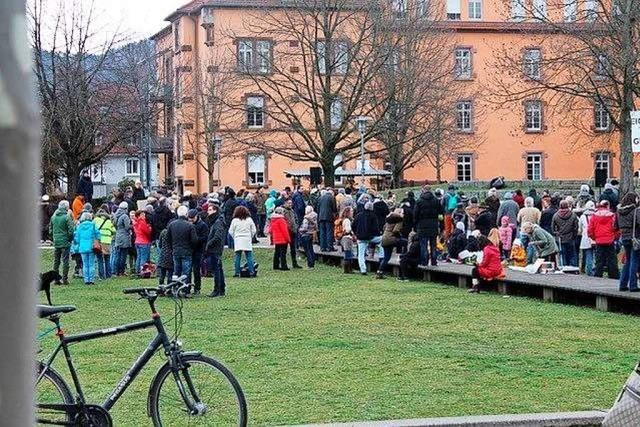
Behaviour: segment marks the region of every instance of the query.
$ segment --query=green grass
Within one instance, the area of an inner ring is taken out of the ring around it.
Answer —
[[[249,407],[250,425],[277,425],[316,422],[389,419],[480,414],[584,410],[609,407],[637,359],[640,336],[638,318],[521,298],[506,298],[492,294],[470,295],[456,288],[420,282],[400,283],[390,280],[376,281],[370,276],[343,276],[337,268],[319,265],[315,271],[275,272],[268,270],[270,251],[256,252],[263,267],[259,280],[229,279],[226,299],[203,298],[186,301],[183,341],[187,350],[200,350],[226,364],[235,374],[245,390]],[[149,318],[147,303],[122,294],[120,289],[142,283],[130,280],[112,280],[87,289],[76,280],[67,288],[54,288],[54,303],[75,303],[79,311],[64,316],[63,323],[68,334]],[[152,330],[74,345],[72,353],[90,401],[102,402],[151,338]],[[163,360],[158,355],[112,410],[116,426],[149,426],[144,407],[150,381]],[[159,309],[167,319],[174,311],[168,301],[161,301]],[[43,270],[50,266],[51,252],[43,251]],[[44,349],[51,349],[56,338],[49,336],[43,343]],[[211,279],[206,279],[206,290],[210,291]],[[229,276],[232,263],[225,261]],[[58,371],[67,372],[58,362]]]

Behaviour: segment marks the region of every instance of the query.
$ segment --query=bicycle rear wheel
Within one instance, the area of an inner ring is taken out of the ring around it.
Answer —
[[[37,425],[71,425],[71,418],[66,412],[47,408],[42,408],[41,405],[72,405],[74,401],[71,391],[60,375],[50,367],[45,368],[44,364],[40,362],[36,365],[36,376],[41,379],[35,384],[36,420]]]
[[[230,371],[220,363],[213,359],[202,355],[188,355],[180,357],[185,368],[174,373],[171,367],[166,363],[159,371],[151,386],[149,397],[149,412],[155,427],[166,426],[239,426],[243,427],[247,425],[247,410],[245,397],[239,384]],[[185,397],[189,402],[189,407],[185,402]],[[185,396],[180,391],[180,384]]]

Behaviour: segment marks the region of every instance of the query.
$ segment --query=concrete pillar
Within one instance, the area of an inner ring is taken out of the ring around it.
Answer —
[[[458,288],[463,289],[467,289],[468,287],[468,278],[465,276],[458,276]]]
[[[508,286],[506,282],[497,282],[498,292],[502,295],[508,295]]]
[[[596,296],[596,309],[600,311],[605,311],[605,312],[610,310],[608,297],[604,296]]]
[[[547,302],[554,302],[555,300],[555,293],[553,288],[543,288],[543,300]]]

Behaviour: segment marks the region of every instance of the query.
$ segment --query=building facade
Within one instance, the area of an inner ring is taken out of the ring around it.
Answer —
[[[454,130],[463,141],[440,171],[443,180],[460,182],[485,181],[502,174],[509,180],[525,181],[593,179],[595,169],[605,169],[610,179],[619,176],[617,140],[608,115],[596,102],[585,101],[580,107],[580,126],[573,126],[572,120],[553,105],[553,99],[540,97],[503,101],[497,96],[500,85],[525,86],[532,80],[545,78],[544,55],[563,39],[552,30],[544,29],[519,1],[481,0],[447,0],[428,18],[437,21],[451,39],[450,62],[441,66],[449,68],[457,84],[465,86],[470,96],[453,101],[447,114],[452,114]],[[267,0],[196,0],[178,9],[166,19],[171,24],[152,37],[156,44],[160,85],[155,98],[158,112],[157,137],[173,139],[174,148],[171,160],[161,159],[160,181],[172,173],[180,190],[202,192],[216,186],[253,187],[263,184],[278,187],[292,184],[290,171],[304,171],[318,164],[288,158],[263,148],[265,138],[288,141],[287,132],[267,132],[274,123],[269,117],[270,99],[250,84],[234,85],[220,96],[239,107],[205,115],[206,103],[195,88],[214,73],[241,73],[240,64],[270,73],[269,62],[262,59],[277,56],[282,49],[300,49],[299,45],[278,34],[265,34],[255,39],[255,30],[260,27],[261,17],[284,4]],[[575,13],[588,11],[596,4],[587,0],[558,8],[547,8],[546,0],[533,0],[535,9],[559,22],[575,20]],[[434,180],[438,174],[426,160],[404,172],[404,180]],[[398,18],[409,9],[420,13],[423,2],[406,4],[406,0],[393,0],[390,5]],[[516,52],[523,75],[514,76],[500,56]],[[378,153],[366,155],[366,162],[379,169],[385,168],[383,157]],[[244,135],[245,145],[235,146],[227,135],[235,133]],[[355,159],[340,166],[344,169],[360,169]],[[290,72],[301,72],[295,64],[291,64]],[[254,132],[255,144],[246,144]],[[213,133],[207,122],[216,122]]]

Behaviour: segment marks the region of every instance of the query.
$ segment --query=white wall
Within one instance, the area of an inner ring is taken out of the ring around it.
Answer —
[[[141,179],[144,183],[146,175],[144,170],[145,164],[144,160],[140,161],[138,174],[134,175],[126,175],[126,160],[137,158],[131,156],[109,155],[99,164],[94,165],[93,170],[93,180],[95,184],[103,183],[110,188],[118,183],[125,177],[135,180]],[[151,175],[151,187],[159,185],[158,180],[158,155],[152,154],[150,159]]]

